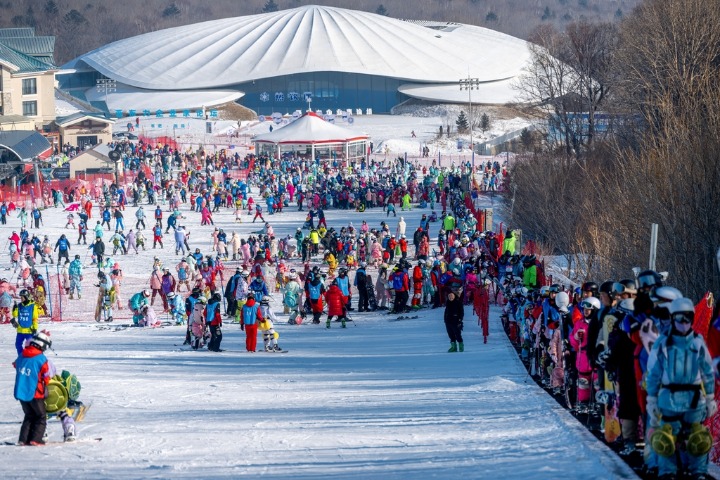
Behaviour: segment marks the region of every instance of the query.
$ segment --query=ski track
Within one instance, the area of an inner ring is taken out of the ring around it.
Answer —
[[[84,422],[78,424],[79,437],[103,437],[103,442],[0,449],[0,461],[4,461],[3,478],[135,479],[220,478],[259,475],[269,478],[417,479],[446,478],[635,478],[631,470],[531,380],[501,329],[498,307],[492,307],[490,341],[486,346],[470,307],[466,307],[465,353],[447,354],[448,342],[440,310],[419,310],[419,319],[392,323],[384,313],[353,313],[354,323],[345,329],[320,325],[287,325],[282,314],[276,325],[281,345],[291,351],[283,356],[244,353],[244,334],[236,323],[224,325],[223,353],[177,349],[186,327],[174,326],[157,329],[98,330],[90,318],[96,295],[91,267],[86,268],[83,301],[70,302],[65,314],[71,321],[49,325],[57,354],[47,353],[58,368],[74,371],[83,385],[80,399],[94,404]],[[0,335],[0,399],[8,408],[0,429],[1,439],[15,442],[23,412],[13,396],[14,329],[3,324]],[[155,254],[173,269],[178,260],[173,247],[114,257],[124,268],[123,302],[147,283],[147,267]],[[290,208],[283,215],[267,216],[278,235],[293,234],[306,215]],[[184,212],[191,231],[190,245],[209,252],[211,227],[199,227],[199,214]],[[260,224],[235,224],[230,210],[215,215],[217,226],[246,235],[260,228]],[[56,239],[62,231],[66,214],[51,208],[44,213],[47,234]],[[328,210],[328,224],[337,228],[351,221],[359,228],[362,216],[350,211]],[[425,210],[414,210],[389,219],[392,231],[404,215],[410,237]],[[61,425],[54,419],[48,423],[51,440],[61,438]],[[369,210],[372,228],[379,225],[381,210]],[[0,230],[7,237],[18,221],[14,218]],[[122,310],[114,323],[128,323],[127,310]],[[281,311],[279,294],[272,298],[276,313]],[[135,209],[129,207],[124,214],[129,225]],[[230,275],[237,263],[225,262]],[[0,257],[7,264],[6,249]],[[440,225],[432,224],[433,236]]]

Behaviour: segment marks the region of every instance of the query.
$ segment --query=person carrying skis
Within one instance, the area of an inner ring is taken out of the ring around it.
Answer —
[[[38,328],[38,323],[39,311],[32,299],[31,293],[26,289],[22,289],[19,293],[21,302],[15,305],[12,312],[12,318],[11,323],[16,329],[16,339],[15,344],[18,355],[22,353],[25,342],[32,338],[33,334],[37,332]]]
[[[73,299],[74,292],[77,291],[77,299],[81,299],[82,289],[81,283],[83,279],[83,267],[82,263],[80,259],[80,255],[75,255],[74,260],[70,262],[68,271],[70,283],[69,292],[69,298]]]
[[[715,381],[710,354],[703,337],[693,331],[695,306],[690,299],[681,297],[672,301],[669,308],[672,321],[670,333],[660,336],[653,346],[648,360],[646,381],[648,414],[651,446],[658,455],[659,478],[673,478],[684,469],[678,463],[683,457],[675,453],[678,436],[685,439],[687,467],[692,478],[707,478],[708,464],[708,454],[714,441],[707,428],[701,423],[716,414],[717,406],[714,396]]]

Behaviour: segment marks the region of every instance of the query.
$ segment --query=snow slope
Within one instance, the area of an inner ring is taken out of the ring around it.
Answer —
[[[450,354],[440,310],[422,310],[416,320],[389,321],[395,317],[379,313],[354,314],[347,328],[284,324],[285,316],[275,325],[287,354],[244,353],[244,335],[235,324],[225,325],[222,354],[181,348],[185,327],[115,331],[98,330],[86,305],[80,312],[77,302],[68,314],[74,321],[49,325],[57,354],[48,353],[57,366],[76,373],[83,385],[81,400],[94,403],[84,422],[78,425],[81,439],[101,437],[103,441],[40,447],[1,446],[2,478],[109,478],[236,478],[249,475],[276,478],[426,479],[431,478],[634,478],[632,471],[529,378],[500,327],[497,310],[492,311],[490,343],[483,345],[477,322],[466,308],[465,353]],[[16,441],[23,413],[13,397],[14,330],[2,324],[0,334],[0,404],[7,406],[0,427],[0,440]],[[125,298],[142,288],[148,277],[147,269],[154,253],[173,266],[177,257],[167,248],[116,257],[126,272]],[[338,227],[352,221],[357,227],[365,217],[375,227],[385,215],[377,208],[364,213],[327,211],[328,224]],[[199,214],[186,212],[192,245],[209,252],[210,228],[199,226]],[[294,209],[269,218],[278,234],[291,234],[305,217]],[[245,235],[261,226],[249,223],[234,224],[231,211],[215,215],[218,226]],[[52,208],[45,212],[45,232],[57,239],[66,215]],[[411,231],[418,225],[420,215],[429,211],[402,212]],[[96,297],[89,268],[84,281],[85,298]],[[59,440],[63,433],[57,420],[49,422],[50,440]],[[0,232],[5,237],[18,225],[15,217]],[[125,214],[129,221],[135,210],[129,207]],[[0,259],[7,266],[7,253],[2,251]],[[127,322],[124,310],[116,323]]]

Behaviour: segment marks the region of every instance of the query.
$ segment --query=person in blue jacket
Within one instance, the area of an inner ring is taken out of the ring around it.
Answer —
[[[46,388],[56,371],[44,354],[45,350],[51,346],[50,334],[46,330],[34,334],[27,347],[23,349],[13,364],[16,371],[14,398],[20,402],[24,413],[24,417],[18,441],[18,445],[31,445],[35,446],[45,444],[43,437],[45,433],[47,422],[47,416],[45,404]]]

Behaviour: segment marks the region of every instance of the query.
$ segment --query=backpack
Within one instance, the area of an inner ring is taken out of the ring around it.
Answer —
[[[400,272],[398,272],[393,276],[392,285],[394,290],[401,290],[403,287],[403,279],[404,275]]]

